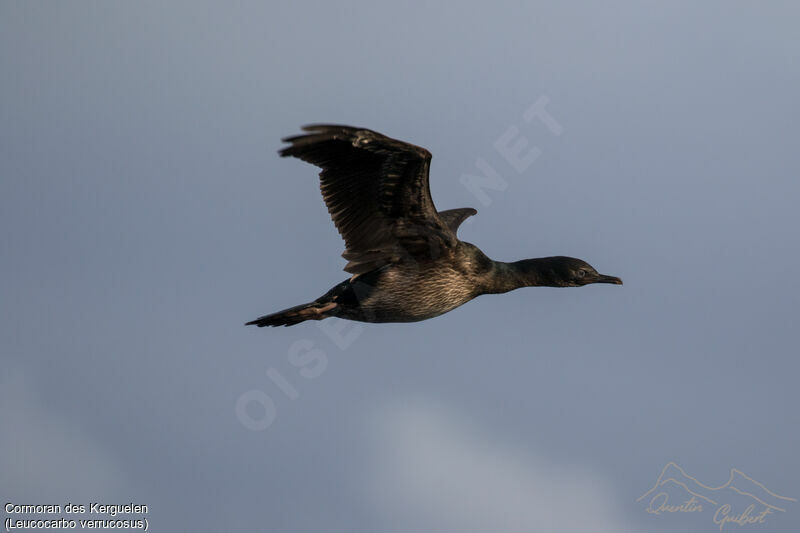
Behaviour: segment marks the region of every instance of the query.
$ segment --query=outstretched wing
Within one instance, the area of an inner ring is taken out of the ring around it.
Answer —
[[[280,151],[280,156],[292,156],[320,167],[321,191],[329,212],[346,245],[343,257],[349,261],[344,270],[353,274],[363,273],[390,262],[396,262],[408,257],[418,261],[434,258],[457,245],[456,233],[438,215],[430,195],[428,176],[431,154],[421,147],[395,140],[370,130],[337,125],[309,125],[302,129],[309,133],[282,139],[291,144]]]

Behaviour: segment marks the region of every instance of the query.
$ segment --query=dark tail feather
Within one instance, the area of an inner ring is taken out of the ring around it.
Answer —
[[[329,316],[326,312],[336,307],[336,303],[321,303],[317,301],[292,307],[278,312],[263,316],[244,325],[255,325],[259,327],[272,326],[272,327],[283,326],[291,326],[307,320],[320,320]]]

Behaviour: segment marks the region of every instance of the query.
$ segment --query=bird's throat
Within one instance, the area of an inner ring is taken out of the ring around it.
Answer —
[[[545,268],[545,262],[539,259],[527,259],[509,263],[497,261],[494,262],[492,273],[487,293],[503,293],[523,287],[544,286],[550,285],[548,274],[549,270]]]

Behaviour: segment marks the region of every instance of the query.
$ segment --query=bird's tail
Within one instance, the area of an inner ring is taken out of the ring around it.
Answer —
[[[333,302],[323,302],[315,301],[292,307],[278,312],[263,316],[255,320],[246,323],[246,325],[255,325],[259,327],[272,326],[272,327],[283,326],[291,326],[307,320],[321,320],[330,316],[333,316],[327,313],[338,306]]]

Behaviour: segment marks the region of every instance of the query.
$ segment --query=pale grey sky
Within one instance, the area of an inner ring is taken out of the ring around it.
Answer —
[[[671,460],[708,486],[722,485],[735,467],[779,495],[800,498],[797,332],[800,254],[798,246],[800,44],[796,3],[697,2],[464,2],[431,6],[369,2],[0,2],[0,340],[0,499],[3,503],[134,502],[150,505],[151,526],[160,531],[600,531],[719,531],[711,513],[651,516],[637,500]],[[472,206],[480,211],[459,233],[498,260],[570,254],[626,281],[624,287],[540,288],[482,297],[442,317],[416,324],[305,323],[291,328],[261,330],[241,325],[259,315],[313,299],[344,278],[342,245],[320,198],[315,168],[277,155],[280,140],[311,121],[362,125],[431,150],[431,189],[439,209]],[[519,171],[500,154],[494,144],[511,130],[540,154]],[[786,532],[800,529],[800,501],[761,524],[723,529]],[[505,185],[478,198],[461,180],[479,169],[479,159],[493,168]],[[542,98],[561,132],[523,113]],[[311,352],[317,364],[310,373],[291,364]]]

